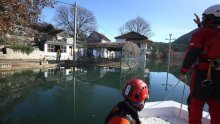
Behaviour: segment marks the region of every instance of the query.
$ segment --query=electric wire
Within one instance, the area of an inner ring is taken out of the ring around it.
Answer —
[[[171,89],[170,93],[166,96],[168,97],[163,98],[165,99],[161,101],[152,105],[148,107],[147,108],[147,109],[157,105],[160,104],[168,99],[173,93],[175,89],[180,82],[180,79],[173,88],[174,89]]]

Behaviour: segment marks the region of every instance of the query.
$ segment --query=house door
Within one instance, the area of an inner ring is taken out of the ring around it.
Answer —
[[[56,53],[59,48],[60,50],[60,46],[59,45],[55,45],[55,51]]]
[[[73,56],[73,51],[72,46],[69,46],[69,51],[68,52],[69,56]]]

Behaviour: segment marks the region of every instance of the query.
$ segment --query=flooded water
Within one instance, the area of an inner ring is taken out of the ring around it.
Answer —
[[[153,101],[174,100],[180,103],[183,91],[183,82],[181,82],[176,86],[179,80],[178,78],[179,72],[179,65],[171,64],[170,72],[167,74],[167,64],[163,62],[146,62],[145,67],[139,68],[135,70],[124,70],[115,68],[101,67],[80,67],[67,69],[63,68],[39,69],[35,70],[8,72],[0,72],[0,123],[15,124],[93,124],[102,124],[106,116],[113,106],[123,99],[120,93],[122,88],[126,81],[130,80],[132,77],[137,76],[144,80],[149,82],[150,90],[150,97],[149,101]],[[189,91],[188,85],[185,90],[184,103],[185,104]],[[149,73],[145,73],[143,72],[149,69]],[[167,98],[168,94],[171,96]]]

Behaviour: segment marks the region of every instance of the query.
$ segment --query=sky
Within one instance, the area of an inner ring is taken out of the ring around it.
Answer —
[[[97,31],[102,34],[109,38],[110,40],[114,42],[116,37],[120,35],[119,28],[129,21],[134,19],[139,16],[147,21],[150,25],[153,36],[148,38],[155,42],[169,42],[170,34],[172,34],[172,39],[176,39],[185,34],[193,30],[198,27],[193,20],[195,18],[194,13],[196,13],[200,18],[205,9],[211,6],[216,4],[220,4],[220,0],[58,0],[65,3],[73,4],[76,3],[80,6],[92,12],[96,19],[97,23]],[[65,4],[59,3],[53,8],[47,8],[43,9],[41,16],[43,21],[56,25],[54,18],[55,14],[55,8],[59,6],[71,6]]]

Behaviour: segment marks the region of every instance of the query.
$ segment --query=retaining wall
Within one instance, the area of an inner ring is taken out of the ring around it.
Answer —
[[[33,59],[42,60],[44,58],[47,60],[56,60],[56,52],[46,53],[43,51],[41,51],[37,48],[35,48],[33,52],[29,54],[23,53],[20,51],[14,51],[13,49],[7,48],[6,47],[5,53],[6,53],[5,55],[1,49],[0,50],[0,59]],[[70,57],[68,53],[61,53],[61,60],[66,60],[70,59],[70,61],[73,57],[71,55]]]
[[[6,54],[3,54],[3,51],[0,52],[0,59],[43,59],[45,55],[43,51],[41,51],[38,49],[34,49],[34,50],[33,52],[29,54],[23,53],[20,51],[14,51],[13,49],[7,48],[6,49]]]

